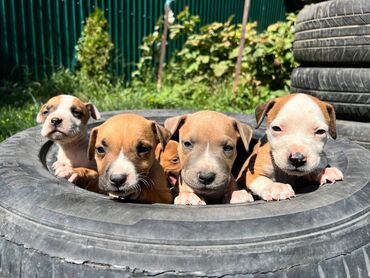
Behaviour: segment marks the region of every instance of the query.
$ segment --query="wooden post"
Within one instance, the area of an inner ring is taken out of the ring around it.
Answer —
[[[168,3],[167,5],[166,3],[165,8],[164,25],[161,43],[160,57],[158,73],[157,85],[157,89],[160,90],[162,83],[163,70],[163,66],[165,58],[166,52],[167,43],[168,25],[168,20],[170,9],[170,7]]]
[[[233,86],[233,90],[234,94],[236,94],[238,87],[240,76],[241,69],[241,65],[243,54],[244,47],[245,43],[246,27],[248,18],[250,3],[251,0],[245,0],[243,13],[242,28],[239,49],[236,66],[235,70],[235,74]]]

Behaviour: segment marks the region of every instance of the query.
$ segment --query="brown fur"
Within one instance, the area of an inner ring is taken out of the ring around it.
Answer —
[[[244,164],[237,178],[237,183],[244,187],[245,186],[250,189],[249,185],[259,176],[269,176],[269,173],[266,171],[267,167],[272,167],[272,162],[270,152],[270,147],[267,142],[267,138],[265,137],[258,141],[258,143],[254,146],[253,151]]]
[[[51,133],[50,122],[46,121],[49,115],[51,116],[58,108],[61,103],[67,98],[70,100],[68,111],[64,111],[62,116],[65,122],[73,118],[67,118],[72,117],[71,110],[73,110],[81,113],[81,128],[73,137],[69,138],[67,137],[55,142],[59,146],[58,159],[53,165],[53,167],[58,176],[67,178],[70,181],[83,188],[87,188],[93,191],[98,192],[96,181],[97,176],[95,162],[87,160],[87,153],[88,139],[86,126],[90,117],[94,119],[100,118],[100,115],[93,104],[89,103],[85,103],[78,99],[78,98],[66,95],[60,95],[50,98],[41,108],[36,119],[38,123],[43,123],[47,132],[43,135],[49,139],[53,140]],[[85,155],[82,158],[81,154]]]
[[[261,124],[265,116],[267,119],[267,125],[269,125],[280,111],[283,106],[292,98],[298,94],[292,94],[271,100],[267,103],[261,104],[257,106],[255,111],[257,124],[257,129]],[[325,119],[329,126],[329,132],[333,139],[336,139],[336,118],[334,108],[331,104],[322,101],[312,96],[308,95],[320,108],[324,115]]]
[[[178,142],[174,141],[175,140],[170,140],[166,145],[165,149],[163,151],[160,144],[158,144],[156,150],[155,155],[156,153],[156,158],[160,163],[163,168],[166,175],[167,180],[171,187],[172,186],[177,186],[177,181],[180,174],[181,168],[181,167],[177,150],[178,146]]]
[[[73,101],[71,108],[75,108],[82,113],[82,122],[86,125],[88,121],[90,117],[90,116],[96,120],[97,116],[93,107],[91,103],[85,103],[80,100],[76,97]],[[57,107],[61,101],[61,96],[56,96],[50,99],[49,99],[47,103],[43,104],[38,114],[37,118],[37,122],[39,123],[43,123],[47,117],[48,116],[44,114],[44,112],[49,111],[49,113],[52,113]]]
[[[258,142],[255,146],[252,153],[243,166],[237,178],[237,183],[242,187],[250,189],[253,182],[259,177],[265,177],[270,179],[274,179],[277,171],[276,166],[274,166],[272,161],[270,145],[266,135],[258,141]],[[259,127],[266,116],[267,120],[267,129],[287,102],[298,94],[291,94],[286,96],[274,99],[265,104],[260,105],[256,109],[256,115],[257,127]],[[329,133],[332,138],[336,139],[336,134],[335,115],[334,108],[328,103],[323,102],[316,98],[311,96],[309,96],[320,108],[329,127]],[[324,174],[320,173],[314,172],[304,177],[308,180],[313,181],[319,181],[323,183],[322,178]],[[300,151],[299,146],[295,149],[298,153]],[[330,170],[331,168],[326,168]]]
[[[238,191],[235,181],[231,174],[231,169],[236,156],[236,148],[237,140],[242,140],[246,149],[248,149],[249,143],[252,135],[252,131],[250,127],[220,113],[209,111],[202,111],[189,115],[184,115],[170,118],[165,121],[165,127],[169,129],[173,135],[179,131],[179,138],[178,153],[182,170],[179,185],[179,194],[175,200],[180,204],[205,204],[205,202],[225,202],[223,203],[233,202],[240,197],[235,191]],[[197,165],[203,169],[210,167],[207,161],[203,161],[201,158],[204,152],[208,148],[214,160],[221,161],[216,163],[222,170],[216,175],[223,175],[229,178],[229,182],[223,188],[213,189],[196,189],[184,180],[186,170],[192,168],[196,170]],[[219,153],[226,141],[234,147],[233,152],[227,153]],[[194,149],[190,150],[183,146],[184,141],[194,141]],[[239,192],[244,198],[247,193],[247,191]]]
[[[170,135],[168,131],[153,121],[148,120],[141,116],[132,114],[121,114],[111,118],[101,125],[93,129],[91,133],[89,148],[89,156],[91,160],[95,157],[100,178],[106,175],[111,164],[115,161],[122,151],[127,159],[134,164],[137,173],[145,173],[145,178],[152,182],[152,186],[144,186],[144,184],[140,184],[141,192],[136,201],[144,203],[172,203],[172,195],[167,185],[165,174],[159,163],[155,158],[155,147],[159,144],[164,148],[168,140]],[[140,142],[151,148],[149,152],[141,158],[136,152],[136,147]],[[106,153],[102,156],[94,150],[101,146],[106,146]],[[103,190],[102,183],[98,186]]]

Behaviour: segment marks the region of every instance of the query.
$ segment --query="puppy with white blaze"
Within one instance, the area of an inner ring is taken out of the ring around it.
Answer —
[[[322,185],[328,182],[333,183],[339,180],[343,180],[343,173],[338,169],[324,164],[323,149],[329,135],[336,140],[336,118],[333,106],[314,97],[303,94],[292,94],[274,99],[257,107],[256,112],[257,128],[262,124],[263,118],[267,117],[266,135],[257,142],[252,153],[243,166],[238,176],[237,181],[239,185],[245,186],[266,201],[288,199],[295,196],[292,186],[298,186],[302,183],[317,184]]]
[[[107,193],[112,199],[123,199],[143,203],[165,203],[169,204],[173,202],[173,197],[169,187],[168,187],[165,173],[158,160],[155,159],[155,149],[158,144],[164,149],[169,139],[170,135],[169,131],[154,121],[146,119],[140,115],[132,114],[120,114],[112,117],[99,126],[92,129],[90,137],[89,150],[89,158],[96,160],[99,177],[99,187],[101,191]]]
[[[52,166],[55,171],[56,176],[65,178],[81,186],[93,186],[89,183],[97,178],[96,166],[95,161],[88,160],[88,144],[89,140],[87,132],[87,125],[89,118],[100,119],[100,114],[95,105],[89,103],[85,103],[73,96],[69,95],[60,95],[52,98],[41,107],[36,119],[38,123],[43,123],[41,134],[44,137],[55,142],[59,148],[57,156],[57,160]],[[94,188],[89,189],[96,191]]]
[[[195,113],[168,118],[165,122],[165,127],[171,131],[171,134],[179,134],[178,154],[181,168],[179,180],[179,192],[174,201],[175,204],[186,205],[203,205],[213,203],[236,203],[253,202],[253,197],[246,189],[239,189],[232,174],[232,168],[237,155],[237,143],[241,142],[247,152],[252,135],[252,130],[249,126],[221,113],[212,111],[200,111]]]

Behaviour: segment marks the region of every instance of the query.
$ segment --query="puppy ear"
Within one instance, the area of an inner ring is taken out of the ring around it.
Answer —
[[[88,148],[88,159],[91,160],[94,158],[95,154],[95,145],[98,132],[98,127],[94,127],[96,128],[93,128],[90,134],[90,136]]]
[[[315,97],[311,97],[318,105],[324,115],[326,121],[329,126],[329,132],[330,136],[334,139],[336,139],[337,135],[336,128],[336,116],[334,107],[329,103],[321,100]]]
[[[276,101],[277,100],[273,99],[268,102],[269,103],[264,103],[257,106],[255,110],[255,115],[257,123],[256,128],[258,128],[262,123],[264,118],[268,112],[270,110],[271,110],[274,105],[275,105]]]
[[[175,134],[185,121],[187,117],[187,115],[180,115],[182,116],[177,116],[166,119],[164,123],[164,127],[170,131],[172,137]]]
[[[153,128],[153,129],[161,145],[162,150],[164,150],[166,145],[169,140],[171,136],[171,134],[169,130],[161,126],[157,123],[154,121],[152,122]]]
[[[156,147],[155,152],[155,157],[159,162],[162,152],[163,152],[162,147],[159,143]]]
[[[90,103],[85,103],[85,105],[88,110],[90,114],[93,119],[97,120],[101,118],[101,116],[98,110],[94,104]]]
[[[243,143],[246,150],[247,152],[249,149],[249,144],[252,138],[253,131],[251,127],[249,125],[238,122],[240,121],[235,120],[234,123],[234,127],[238,133]]]
[[[337,135],[336,128],[336,116],[334,107],[330,104],[329,103],[325,103],[327,114],[328,112],[329,118],[329,132],[330,136],[334,139],[336,139]]]
[[[44,104],[40,109],[37,115],[36,120],[37,123],[44,123],[46,119],[46,117],[42,115],[43,110],[46,108],[46,104]]]

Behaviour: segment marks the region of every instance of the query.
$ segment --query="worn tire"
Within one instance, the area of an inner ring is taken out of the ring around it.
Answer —
[[[370,68],[306,68],[298,68],[293,71],[291,77],[291,90],[295,92],[307,93],[316,97],[324,101],[330,102],[335,108],[338,119],[341,119],[355,121],[370,122]]]
[[[78,188],[63,180],[55,177],[46,169],[46,162],[52,151],[52,143],[40,138],[40,127],[35,127],[17,134],[0,144],[0,219],[1,277],[106,277],[151,276],[168,277],[176,275],[200,277],[218,276],[229,277],[341,277],[355,273],[360,277],[367,277],[370,251],[370,175],[368,168],[370,161],[370,153],[359,146],[340,140],[328,140],[326,151],[330,163],[344,171],[345,180],[298,196],[291,200],[276,202],[259,201],[248,204],[187,207],[168,205],[145,205],[113,202],[104,196]],[[135,111],[145,116],[162,122],[165,118],[183,113],[182,111]],[[251,125],[255,124],[253,116],[236,114],[235,117]],[[115,114],[109,112],[104,118]]]
[[[362,146],[370,151],[370,123],[366,123],[350,121],[338,120],[337,123],[337,129],[338,137],[340,138],[344,138],[351,141],[351,142],[356,143]]]
[[[295,41],[293,47],[295,59],[303,64],[307,63],[340,64],[349,64],[352,66],[358,64],[369,64],[370,60],[370,30],[367,25],[370,24],[370,1],[366,0],[334,0],[306,6],[299,12],[295,26]]]

